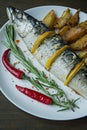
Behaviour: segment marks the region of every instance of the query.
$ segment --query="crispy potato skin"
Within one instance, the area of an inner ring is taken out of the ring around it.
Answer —
[[[84,34],[85,36],[86,31],[83,27],[75,26],[77,27],[73,27],[62,36],[63,39],[69,43],[71,43],[82,37]]]
[[[71,27],[73,27],[79,24],[79,14],[80,10],[79,8],[73,16],[72,14],[72,17],[66,22],[65,26],[63,26],[60,30],[59,28],[59,32],[60,36],[63,36],[67,31],[71,29]]]
[[[79,17],[80,9],[78,9],[76,13],[72,16],[70,20],[68,20],[67,25],[73,27],[77,25],[78,25],[79,21]]]
[[[65,26],[59,30],[59,33],[61,37],[69,30],[70,30],[71,27],[68,25]]]
[[[57,17],[54,10],[52,10],[43,18],[42,22],[48,27],[52,29],[54,26],[55,20],[56,22]]]
[[[65,26],[68,21],[71,17],[72,16],[70,12],[70,9],[66,9],[63,13],[62,16],[58,19],[59,20],[55,22],[57,23],[53,26],[56,28],[60,29]]]
[[[87,33],[87,20],[85,21],[80,23],[76,26],[72,27],[70,25],[70,29],[68,29],[63,33],[62,34],[64,35],[61,35],[65,41],[67,41],[69,43],[73,43],[74,42],[83,36]],[[60,31],[59,30],[59,32],[60,32]],[[62,30],[62,32],[63,32],[63,31]],[[83,40],[83,39],[82,38],[82,40]]]
[[[79,39],[75,42],[70,45],[70,46],[73,50],[78,51],[85,49],[87,46],[87,34],[84,35],[84,36]]]
[[[78,24],[79,27],[81,27],[85,28],[87,34],[87,20],[85,21],[84,21]]]
[[[79,51],[79,57],[82,58],[87,57],[87,47],[83,50]]]

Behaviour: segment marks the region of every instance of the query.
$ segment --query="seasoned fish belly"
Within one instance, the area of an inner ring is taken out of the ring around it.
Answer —
[[[41,42],[35,46],[36,48],[34,53],[32,53],[36,58],[41,65],[42,65],[58,78],[59,79],[65,83],[67,84],[68,82],[68,86],[84,97],[87,98],[87,66],[85,66],[82,60],[68,47],[66,42],[63,41],[59,35],[55,34],[48,35],[50,31],[41,21],[36,20],[36,19],[20,10],[10,7],[7,8],[7,13],[9,18],[13,25],[15,29],[23,40],[26,45],[28,49],[28,50],[32,52],[32,48],[34,47],[35,41],[36,41],[38,37],[40,39],[37,41]],[[50,64],[47,69],[47,65],[49,64],[49,63],[50,61]],[[43,38],[42,35],[44,36],[44,40]],[[48,34],[45,33],[48,32]],[[50,65],[50,69],[49,67]],[[69,77],[70,76],[72,77]]]

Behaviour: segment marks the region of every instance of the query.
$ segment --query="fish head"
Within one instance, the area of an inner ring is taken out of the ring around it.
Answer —
[[[13,7],[10,6],[6,8],[8,17],[11,22],[18,25],[25,20],[27,20],[27,16],[25,14],[22,10],[19,10]]]
[[[27,13],[21,10],[17,9],[13,7],[8,6],[6,10],[7,10],[7,14],[9,19],[18,33],[22,36],[20,37],[24,37],[28,34],[26,33],[31,33],[32,30],[34,30],[34,33],[37,34],[42,34],[44,32],[50,30],[40,21],[39,21]]]
[[[26,32],[25,28],[27,27],[27,22],[28,24],[27,20],[28,22],[26,13],[21,10],[17,9],[13,7],[10,6],[6,8],[7,14],[8,17],[10,21],[13,25],[16,30],[22,37],[26,35],[22,33],[26,33],[25,30]],[[32,26],[30,23],[29,29],[31,30]]]

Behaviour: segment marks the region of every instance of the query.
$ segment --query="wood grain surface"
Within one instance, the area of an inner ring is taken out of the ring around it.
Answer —
[[[54,121],[42,119],[31,115],[26,113],[22,111],[12,104],[9,100],[5,98],[1,92],[0,93],[0,130],[87,130],[87,117],[82,118],[74,120],[66,121]],[[8,19],[6,13],[6,7],[10,5],[24,10],[33,7],[44,5],[59,5],[66,6],[78,9],[79,8],[83,11],[87,13],[87,1],[85,0],[51,0],[0,0],[0,28]]]

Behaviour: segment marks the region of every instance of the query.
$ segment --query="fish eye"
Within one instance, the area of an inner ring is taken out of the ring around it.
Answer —
[[[21,13],[23,12],[19,11],[16,13],[16,15],[18,19],[22,19],[23,14]]]

